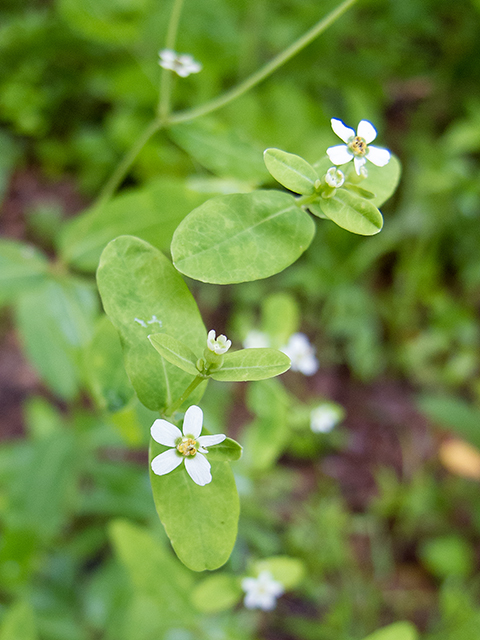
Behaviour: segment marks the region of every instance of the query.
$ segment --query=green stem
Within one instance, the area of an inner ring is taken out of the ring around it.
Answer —
[[[183,403],[191,394],[206,378],[200,375],[195,378],[183,393],[171,406],[167,408],[163,415],[167,417],[171,416]]]
[[[315,39],[348,10],[358,0],[346,0],[308,31],[289,47],[260,69],[238,85],[220,96],[205,104],[198,107],[175,114],[169,118],[169,124],[176,124],[188,121],[213,112],[217,110],[236,99],[264,80],[280,67],[292,58]]]
[[[311,195],[305,195],[297,197],[295,200],[296,205],[300,207],[305,206],[314,202],[318,200],[320,194],[317,192]]]
[[[103,188],[94,204],[99,205],[103,204],[109,200],[123,181],[131,166],[138,155],[144,146],[151,137],[164,126],[161,120],[155,119],[150,123],[139,137],[133,146],[121,161],[108,181]]]
[[[171,100],[173,73],[171,70],[162,68],[160,83],[160,98],[157,111],[158,116],[160,120],[165,121],[169,116],[171,109]],[[166,49],[175,50],[177,36],[180,17],[184,2],[184,0],[174,0],[167,32],[165,47]]]

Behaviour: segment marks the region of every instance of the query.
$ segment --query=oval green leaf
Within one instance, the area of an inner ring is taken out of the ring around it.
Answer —
[[[231,438],[227,438],[221,443],[208,448],[208,459],[211,461],[235,461],[241,458],[243,449],[241,445]]]
[[[171,249],[174,265],[182,273],[197,280],[210,283],[225,284],[251,281],[268,277],[280,272],[298,259],[312,241],[315,231],[315,225],[310,216],[296,205],[294,197],[282,192],[260,190],[252,193],[221,196],[211,199],[190,213],[180,224],[174,234]]]
[[[174,334],[193,351],[201,352],[206,344],[206,332],[197,306],[184,281],[165,256],[157,249],[140,239],[130,236],[121,236],[108,244],[102,254],[97,275],[98,286],[106,313],[120,334],[125,354],[125,365],[131,382],[141,402],[148,408],[154,410],[163,410],[179,397],[192,380],[192,376],[165,360],[151,345],[148,336],[157,329]],[[196,401],[197,395],[189,399]]]
[[[197,485],[187,473],[183,463],[173,471],[163,476],[155,475],[150,467],[150,477],[156,510],[177,555],[186,566],[194,571],[214,570],[225,564],[231,553],[236,539],[239,514],[239,500],[232,472],[227,462],[211,461],[212,482],[204,486]],[[152,440],[150,447],[150,460],[167,449]]]
[[[287,556],[275,556],[255,562],[254,568],[257,573],[265,570],[270,572],[274,579],[282,583],[286,590],[289,590],[297,587],[305,576],[305,565],[301,560]]]
[[[377,234],[383,228],[383,218],[380,212],[372,202],[359,197],[343,189],[337,189],[335,195],[330,198],[322,199],[318,204],[324,214],[339,226],[353,233],[369,236]],[[312,214],[316,210],[312,207]]]
[[[410,622],[402,621],[401,622],[397,622],[388,626],[378,630],[368,636],[365,640],[418,640],[418,633],[415,627]]]
[[[275,148],[271,148],[264,151],[264,161],[267,168],[271,175],[281,184],[288,189],[296,193],[304,195],[312,195],[315,191],[315,184],[319,178],[318,174],[312,166],[300,156],[293,154]]]
[[[215,613],[226,610],[234,606],[242,596],[243,592],[240,585],[240,580],[236,577],[232,575],[220,574],[216,574],[208,577],[194,587],[192,594],[192,602],[197,610],[203,613]]]
[[[196,367],[196,363],[198,359],[189,347],[167,334],[158,333],[147,336],[153,346],[167,361],[190,374],[195,376],[199,373]]]
[[[252,349],[246,349],[226,354],[221,368],[210,375],[213,379],[220,381],[250,381],[267,379],[282,374],[290,368],[290,359],[282,352],[275,349],[265,348],[254,348]]]

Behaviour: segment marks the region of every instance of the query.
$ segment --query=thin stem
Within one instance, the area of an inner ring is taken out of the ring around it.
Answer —
[[[169,124],[176,124],[188,121],[210,113],[217,110],[236,99],[261,82],[288,61],[309,44],[347,11],[358,0],[346,0],[308,31],[289,47],[240,84],[204,105],[175,114],[169,118]]]
[[[164,416],[167,417],[171,416],[183,403],[191,394],[196,388],[200,384],[207,378],[199,375],[195,378],[179,398],[164,412]]]
[[[144,146],[153,135],[163,127],[163,123],[158,118],[150,123],[139,137],[133,146],[121,161],[110,178],[101,191],[94,205],[99,205],[103,204],[109,200],[123,181],[128,171],[136,158]]]
[[[165,121],[168,117],[171,110],[171,99],[173,72],[170,70],[162,68],[160,83],[160,97],[157,112],[159,119]],[[174,0],[166,37],[165,49],[175,50],[177,36],[180,17],[184,2],[184,0]]]

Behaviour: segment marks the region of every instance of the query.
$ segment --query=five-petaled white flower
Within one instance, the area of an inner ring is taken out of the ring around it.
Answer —
[[[324,403],[311,410],[310,417],[310,426],[312,431],[316,433],[327,433],[331,431],[341,419],[343,413],[342,408],[328,403]]]
[[[288,343],[279,350],[283,352],[291,359],[291,370],[300,372],[307,376],[312,375],[318,370],[319,364],[317,359],[315,356],[315,349],[310,343],[306,335],[302,333],[294,333],[289,339]]]
[[[255,329],[253,329],[248,332],[243,341],[243,346],[245,349],[256,348],[267,348],[271,346],[270,337],[266,333]]]
[[[208,349],[218,355],[222,355],[226,353],[229,349],[232,343],[224,334],[220,335],[216,339],[216,333],[213,329],[209,331],[207,339],[207,345]]]
[[[200,436],[203,423],[203,413],[200,407],[193,405],[186,410],[183,425],[183,434],[176,426],[165,420],[161,419],[156,419],[151,428],[151,436],[157,443],[171,448],[155,457],[150,464],[155,475],[164,475],[172,471],[184,462],[188,474],[197,485],[203,486],[211,482],[212,478],[210,470],[210,464],[204,455],[208,453],[207,447],[215,445],[224,441],[226,436],[222,434]]]
[[[174,72],[181,77],[186,77],[192,74],[200,72],[202,69],[202,65],[198,62],[189,54],[181,54],[169,49],[164,49],[159,51],[159,65],[163,68]]]
[[[266,611],[274,609],[276,605],[276,599],[284,593],[284,586],[273,578],[272,574],[269,571],[265,570],[260,572],[257,578],[248,577],[243,579],[241,585],[246,594],[244,599],[244,603],[247,608],[259,608]]]
[[[386,165],[389,162],[391,155],[388,150],[368,145],[375,139],[377,134],[376,130],[372,124],[365,120],[360,121],[356,132],[352,129],[348,127],[339,119],[331,119],[331,125],[333,130],[346,144],[342,145],[338,145],[328,148],[326,152],[331,162],[336,165],[342,165],[353,159],[356,173],[359,175],[366,172],[361,170],[365,164],[367,159],[377,166],[381,167]]]

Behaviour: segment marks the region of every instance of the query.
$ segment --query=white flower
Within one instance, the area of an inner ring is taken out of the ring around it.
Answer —
[[[203,454],[209,453],[206,447],[215,445],[224,441],[226,436],[222,434],[200,436],[203,423],[203,413],[199,406],[192,405],[186,411],[183,424],[183,433],[174,425],[164,419],[156,419],[151,428],[151,436],[157,443],[171,448],[155,457],[150,464],[155,475],[164,475],[172,471],[184,461],[187,472],[196,484],[203,486],[211,482],[210,464]]]
[[[160,57],[159,64],[162,68],[173,71],[182,77],[186,77],[191,74],[200,72],[202,69],[202,65],[198,62],[189,54],[181,54],[169,49],[164,49],[158,52]]]
[[[342,417],[343,412],[341,407],[336,406],[329,403],[325,403],[313,408],[310,414],[310,426],[312,431],[316,433],[328,433],[333,429]]]
[[[361,169],[365,164],[367,159],[377,166],[381,167],[385,165],[389,162],[391,155],[388,150],[368,145],[376,138],[377,132],[371,123],[365,120],[360,121],[356,132],[352,129],[344,125],[344,123],[338,119],[331,119],[331,124],[333,131],[347,144],[334,146],[327,149],[327,154],[331,162],[336,165],[341,165],[347,163],[353,158],[356,173],[361,176]]]
[[[257,578],[248,577],[243,579],[241,585],[246,594],[244,599],[244,603],[247,608],[259,608],[266,611],[274,609],[276,605],[276,599],[284,593],[284,588],[282,584],[274,579],[272,575],[269,571],[264,570],[260,572]]]
[[[268,335],[262,331],[253,329],[248,332],[243,342],[243,346],[245,349],[254,348],[266,348],[270,347],[270,339]]]
[[[286,346],[280,347],[280,351],[284,352],[291,360],[291,371],[299,371],[305,375],[313,375],[318,370],[319,364],[317,359],[315,356],[315,349],[310,343],[306,335],[302,333],[295,333],[290,338]]]
[[[325,175],[325,181],[327,185],[333,188],[337,188],[341,187],[344,183],[345,179],[344,173],[335,167],[331,167]]]
[[[226,353],[229,349],[231,345],[231,340],[228,340],[225,335],[219,335],[217,339],[215,330],[210,330],[208,334],[207,341],[207,345],[208,349],[218,355],[222,355]]]

